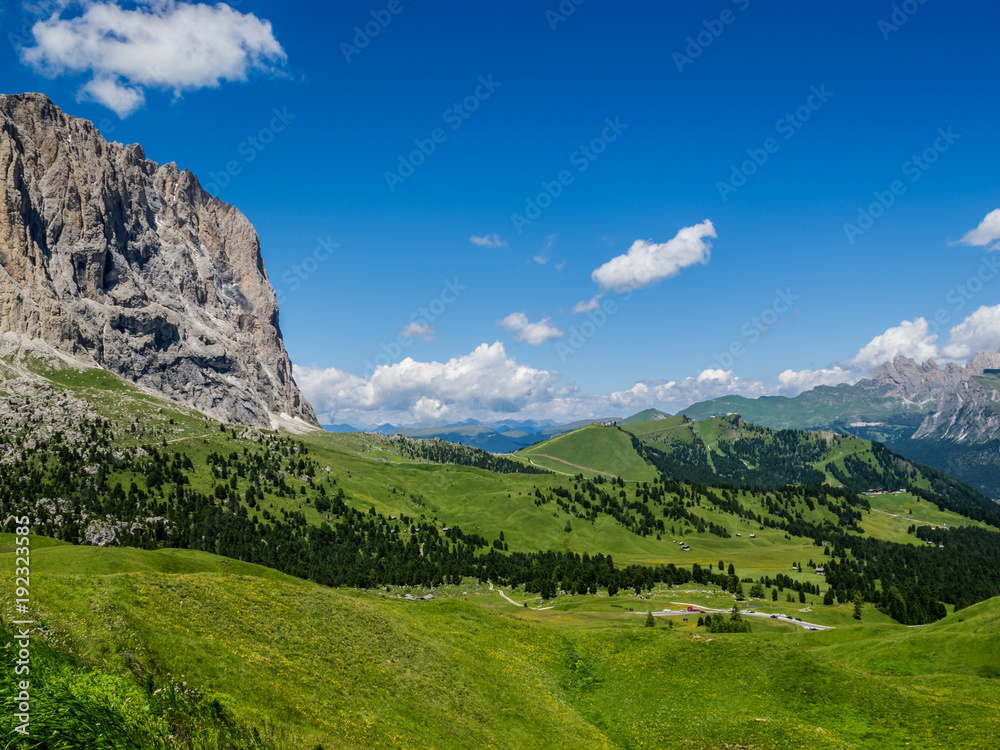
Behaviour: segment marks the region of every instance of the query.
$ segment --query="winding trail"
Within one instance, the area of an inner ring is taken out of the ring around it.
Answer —
[[[620,478],[616,475],[587,467],[578,465],[557,457],[546,454],[538,453],[533,453],[529,455],[545,458],[565,464],[571,467],[603,475],[615,479]]]
[[[171,439],[166,441],[168,444],[190,439],[204,438],[209,436],[209,433],[201,435],[197,435],[187,436]]]
[[[567,472],[563,472],[557,471],[548,467],[541,466],[528,458],[528,463],[531,465],[544,470],[549,471],[562,476],[573,477],[574,475]]]
[[[494,591],[507,601],[517,607],[523,608],[523,604],[517,602],[509,597],[500,589],[495,589],[491,581],[488,581],[490,591]],[[530,609],[541,611],[553,609],[555,605],[547,607],[527,607]]]

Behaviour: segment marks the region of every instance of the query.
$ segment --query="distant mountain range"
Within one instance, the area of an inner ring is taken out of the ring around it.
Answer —
[[[430,439],[437,438],[451,442],[474,447],[493,453],[511,453],[554,436],[566,433],[598,422],[619,421],[616,417],[598,419],[588,419],[560,425],[550,420],[502,420],[491,423],[484,423],[471,419],[443,426],[422,428],[402,427],[390,424],[383,424],[367,431],[387,435],[400,435],[406,437]],[[362,431],[345,424],[323,425],[324,429],[333,432],[343,432]]]
[[[1000,350],[979,353],[964,367],[951,363],[942,368],[931,359],[921,364],[901,356],[876,368],[871,377],[851,385],[819,386],[795,397],[767,396],[753,399],[740,396],[728,396],[697,403],[678,413],[695,420],[738,413],[745,421],[773,429],[832,430],[882,442],[895,452],[965,480],[993,498],[1000,498]],[[509,420],[486,424],[473,420],[439,427],[419,428],[382,425],[371,431],[423,438],[437,438],[497,453],[512,452],[590,424],[611,421],[624,425],[667,419],[670,415],[656,409],[647,409],[626,418],[587,419],[560,426],[551,421]],[[325,427],[336,432],[353,430],[348,424]]]
[[[744,420],[774,429],[832,429],[879,441],[906,457],[962,478],[994,498],[1000,497],[1000,351],[979,353],[964,368],[952,363],[941,369],[932,359],[922,364],[900,356],[876,369],[872,376],[853,385],[820,386],[792,398],[777,396],[752,399],[739,396],[728,396],[695,404],[679,413],[696,420],[737,412]]]

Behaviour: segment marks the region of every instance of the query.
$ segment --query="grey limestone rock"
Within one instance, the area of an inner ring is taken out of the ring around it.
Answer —
[[[104,368],[142,387],[221,420],[256,427],[270,427],[281,413],[316,426],[315,414],[295,384],[278,323],[278,306],[262,260],[258,235],[242,212],[205,192],[192,172],[146,160],[141,146],[107,142],[89,121],[67,116],[42,94],[0,95],[0,335],[9,332],[25,342],[41,340],[58,351],[88,365]]]

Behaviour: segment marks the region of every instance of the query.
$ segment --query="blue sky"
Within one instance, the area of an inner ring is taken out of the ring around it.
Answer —
[[[975,2],[635,2],[355,2],[287,4],[247,1],[211,8],[176,2],[3,5],[3,92],[43,91],[68,113],[93,120],[110,140],[142,143],[148,158],[192,169],[207,189],[243,210],[259,231],[268,272],[281,300],[281,325],[297,378],[324,421],[366,425],[519,417],[565,419],[629,413],[653,405],[672,411],[719,393],[794,393],[815,383],[853,381],[896,354],[963,363],[977,350],[1000,348],[1000,252],[1000,174],[999,7]],[[571,312],[590,300],[598,311]]]

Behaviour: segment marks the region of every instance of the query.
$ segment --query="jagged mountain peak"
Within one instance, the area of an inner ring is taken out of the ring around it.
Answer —
[[[261,257],[259,236],[242,212],[205,192],[192,171],[147,160],[140,144],[107,143],[91,122],[68,116],[42,94],[0,95],[0,173],[5,176],[0,198],[0,333],[11,332],[26,341],[39,340],[86,365],[102,367],[148,389],[223,420],[258,426],[272,426],[284,416],[315,425],[316,416],[295,385],[279,328],[277,303]]]
[[[993,370],[1000,369],[1000,348],[996,351],[984,351],[976,354],[966,367],[972,375],[981,375],[986,370]]]
[[[932,358],[918,364],[913,358],[898,356],[891,361],[886,362],[875,369],[868,381],[873,385],[889,389],[891,395],[895,395],[905,398],[915,398],[927,395],[943,388],[959,388],[969,380],[970,374],[968,370],[950,362],[943,368]]]

